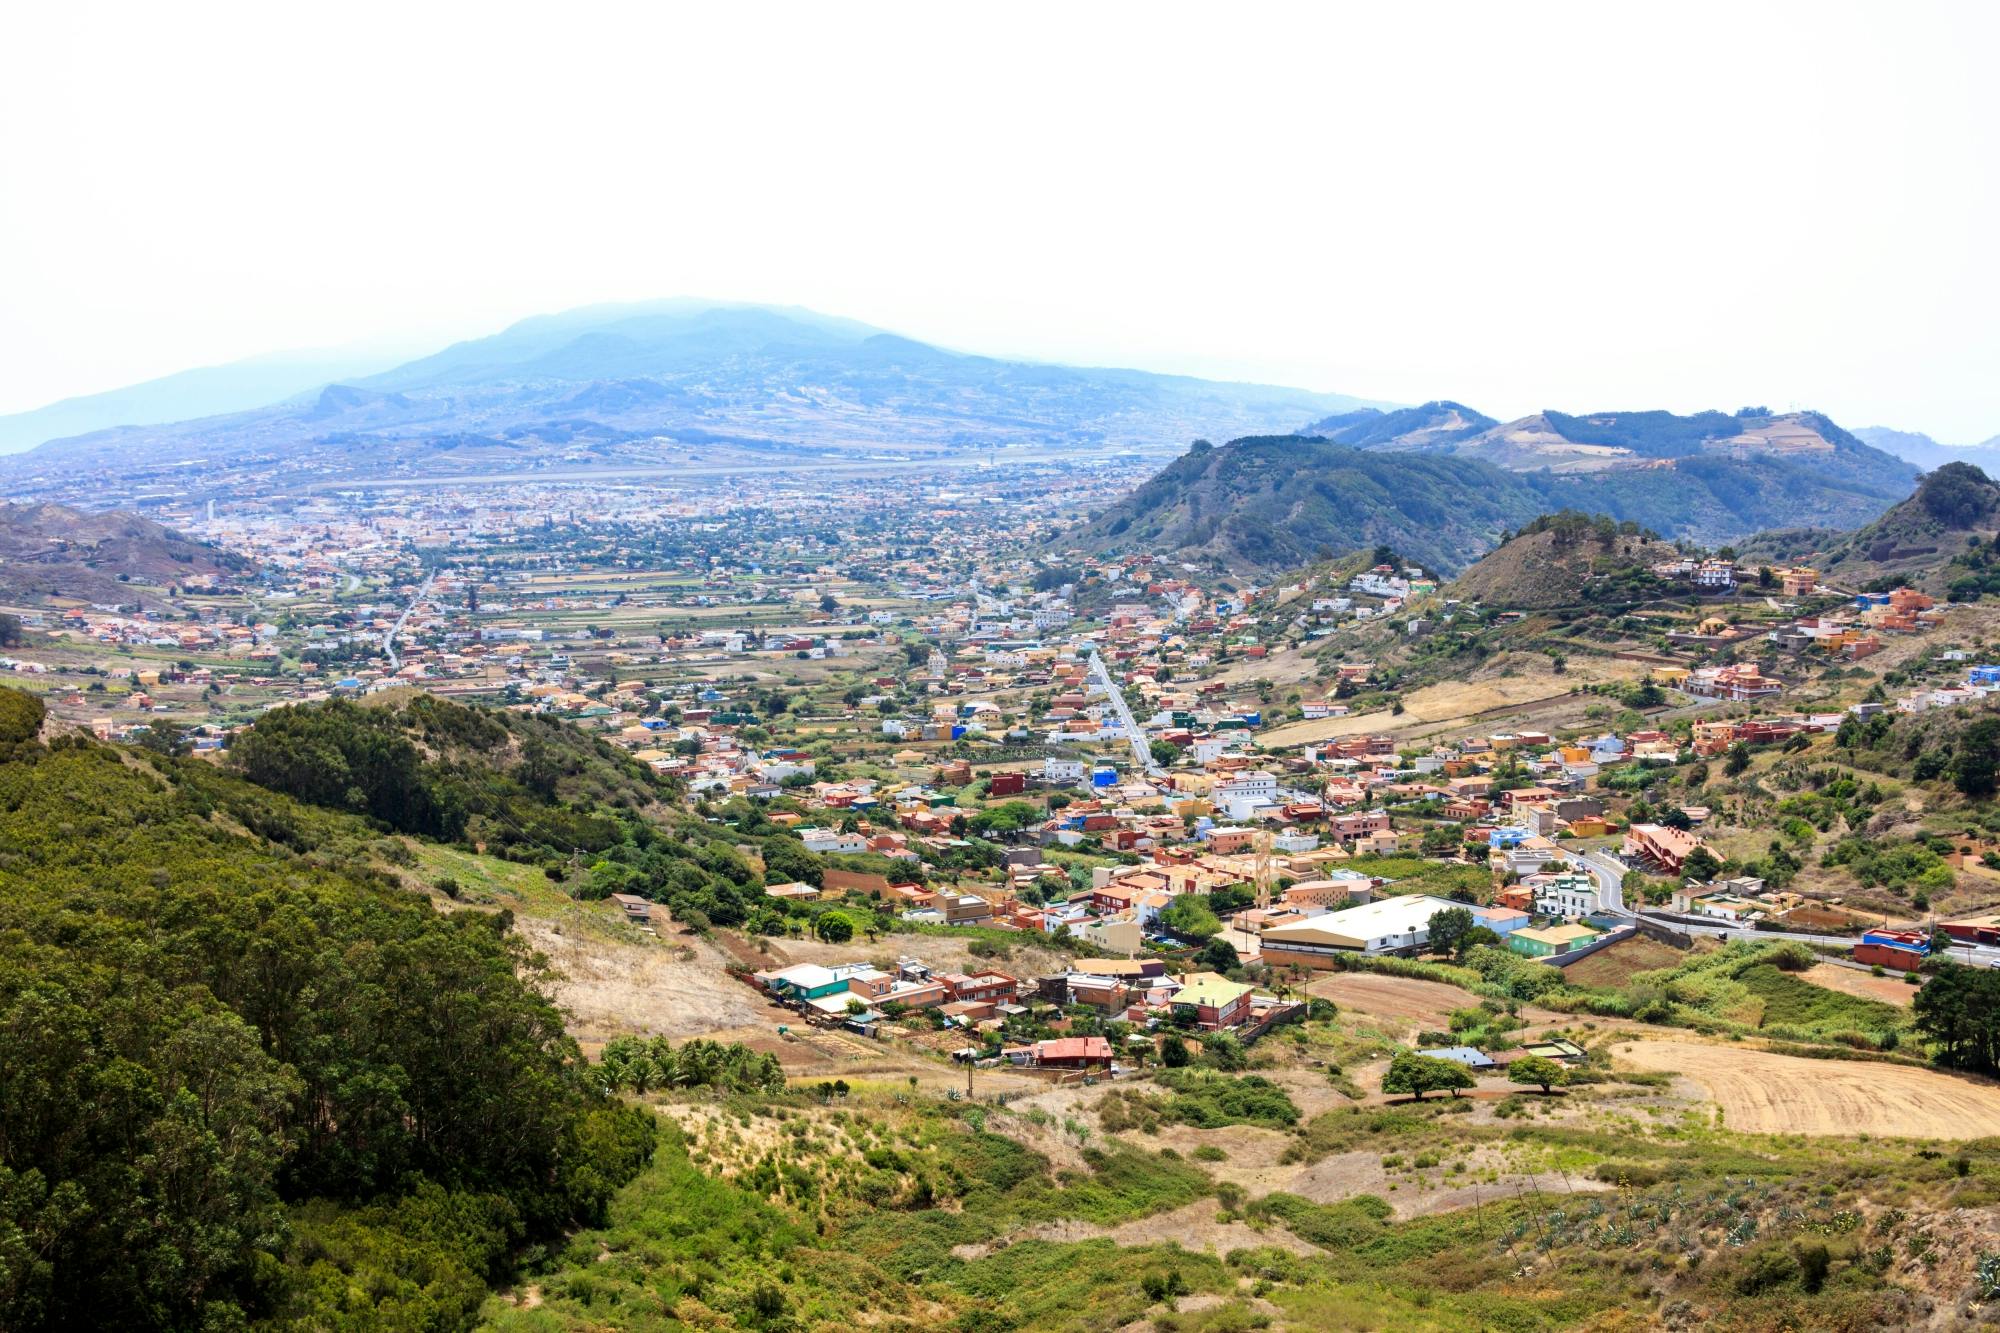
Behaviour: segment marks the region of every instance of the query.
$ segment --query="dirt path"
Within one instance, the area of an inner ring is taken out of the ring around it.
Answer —
[[[1723,1111],[1727,1127],[1744,1132],[1848,1136],[1861,1133],[1929,1139],[1970,1139],[2000,1134],[2000,1083],[1908,1066],[1875,1062],[1807,1059],[1741,1048],[1682,1041],[1643,1041],[1614,1046],[1613,1055],[1637,1068],[1680,1074],[1702,1088]]]

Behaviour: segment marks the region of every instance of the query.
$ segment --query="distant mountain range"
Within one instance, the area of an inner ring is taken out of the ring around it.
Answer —
[[[1573,508],[1712,545],[1776,527],[1853,528],[1909,494],[1918,469],[1860,441],[1819,414],[1621,412],[1576,416],[1550,411],[1504,425],[1457,403],[1439,402],[1393,411],[1354,410],[1316,421],[1300,436],[1248,438],[1192,451],[1065,539],[1084,552],[1155,551],[1243,570],[1278,570],[1381,543],[1446,574],[1462,568],[1492,547],[1501,533],[1546,513]]]
[[[180,464],[237,465],[424,472],[544,465],[557,458],[578,466],[656,462],[676,445],[847,454],[885,450],[962,450],[1017,446],[1154,449],[1207,434],[1221,437],[1291,428],[1300,420],[1364,406],[1361,399],[1281,387],[1217,382],[1119,369],[1088,369],[957,354],[863,325],[798,309],[673,301],[598,307],[524,320],[502,332],[305,396],[229,413],[160,425],[126,425],[47,443],[5,468],[14,477],[146,467],[168,457]]]
[[[0,416],[0,454],[19,452],[51,440],[119,427],[172,423],[260,407],[321,389],[333,382],[379,373],[401,361],[394,355],[328,351],[279,353],[212,367],[196,368],[111,391],[66,399],[31,411]]]
[[[1927,470],[1953,462],[1964,462],[1988,471],[2000,471],[2000,436],[1994,436],[1977,445],[1957,446],[1941,444],[1926,434],[1878,426],[1856,428],[1854,435],[1870,445],[1895,455]]]
[[[1910,464],[1838,427],[1823,415],[1811,412],[1778,414],[1752,407],[1733,414],[1712,411],[1683,416],[1663,411],[1614,412],[1573,415],[1551,410],[1503,423],[1455,402],[1441,401],[1390,411],[1363,409],[1328,417],[1301,432],[1358,448],[1452,454],[1517,472],[1596,473],[1704,458],[1757,462],[1783,461],[1807,464],[1815,475],[1890,491],[1906,491],[1916,472]]]

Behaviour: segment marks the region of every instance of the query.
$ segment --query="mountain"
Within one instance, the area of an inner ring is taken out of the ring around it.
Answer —
[[[64,399],[35,410],[0,416],[0,455],[30,449],[46,441],[119,427],[171,423],[260,407],[315,390],[330,383],[377,373],[397,363],[393,355],[329,351],[280,353],[212,367],[197,368],[102,393]]]
[[[1878,426],[1857,428],[1854,434],[1866,443],[1925,469],[1935,468],[1951,462],[1965,462],[1990,471],[2000,471],[2000,436],[1995,436],[1977,445],[1959,446],[1942,444],[1926,434]]]
[[[1510,609],[1543,610],[1583,606],[1602,607],[1642,600],[1658,584],[1649,566],[1678,556],[1676,548],[1628,524],[1623,527],[1610,518],[1568,511],[1538,518],[1471,566],[1446,589],[1446,596]]]
[[[1542,512],[1544,500],[1529,481],[1480,464],[1436,456],[1381,453],[1294,436],[1238,439],[1218,448],[1199,444],[1121,501],[1064,538],[1064,544],[1095,552],[1146,551],[1217,560],[1229,568],[1275,569],[1299,566],[1343,552],[1384,544],[1428,568],[1457,569],[1491,545],[1497,534]]]
[[[1301,433],[1360,448],[1383,447],[1410,449],[1440,449],[1487,432],[1499,424],[1493,419],[1455,402],[1438,400],[1415,407],[1386,411],[1368,408],[1328,417],[1305,428]]]
[[[1549,410],[1502,424],[1458,403],[1441,401],[1392,412],[1343,414],[1318,421],[1301,432],[1361,448],[1446,452],[1487,462],[1512,471],[1601,472],[1671,460],[1716,458],[1757,463],[1776,461],[1804,463],[1826,478],[1871,488],[1887,501],[1905,492],[1916,472],[1909,463],[1848,433],[1819,412],[1774,414],[1763,408],[1747,408],[1734,414],[1711,411],[1682,416],[1663,411],[1607,412],[1575,415]]]
[[[1385,440],[1363,448],[1300,436],[1247,438],[1218,448],[1196,448],[1065,539],[1086,552],[1150,551],[1210,559],[1234,569],[1272,570],[1382,543],[1445,573],[1459,570],[1491,548],[1504,531],[1563,508],[1599,513],[1674,537],[1716,546],[1765,529],[1806,525],[1845,529],[1868,521],[1906,493],[1914,470],[1859,443],[1798,452],[1703,449],[1675,457],[1664,428],[1651,435],[1627,428],[1625,444],[1591,446],[1626,450],[1614,465],[1578,469],[1502,467],[1489,460],[1520,455],[1472,447],[1478,435],[1430,449],[1400,448]],[[1355,416],[1334,427],[1372,435],[1370,418]],[[1553,424],[1584,433],[1586,419],[1543,414]],[[1698,424],[1681,432],[1681,440],[1702,438]],[[1638,456],[1639,443],[1661,452]]]
[[[1146,373],[1020,362],[951,352],[850,321],[796,309],[674,301],[590,308],[526,320],[498,333],[311,395],[251,410],[162,426],[128,426],[53,442],[7,464],[0,476],[45,481],[111,472],[124,481],[149,474],[185,487],[188,461],[213,467],[254,464],[270,473],[447,473],[545,465],[556,459],[582,467],[738,461],[748,452],[844,457],[887,449],[929,451],[1025,446],[1091,449],[1157,448],[1163,441],[1284,430],[1303,418],[1364,405],[1344,395]]]
[[[1891,577],[1933,593],[1943,593],[1952,580],[1963,575],[1969,538],[1988,546],[2000,529],[2000,487],[1985,472],[1966,462],[1949,462],[1924,476],[1915,493],[1858,530],[1823,541],[1817,548],[1797,552],[1808,564],[1816,561],[1827,582],[1844,588]]]
[[[128,585],[165,585],[197,576],[225,577],[252,569],[249,560],[208,544],[184,538],[147,519],[121,511],[85,512],[55,504],[0,504],[0,594],[19,599],[61,595],[90,601],[127,603],[148,601],[143,591]]]

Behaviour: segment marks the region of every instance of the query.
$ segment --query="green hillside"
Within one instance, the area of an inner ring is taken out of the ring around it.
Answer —
[[[40,706],[15,691],[0,697],[0,1071],[0,1326],[11,1328],[240,1328],[257,1321],[312,1327],[456,1327],[528,1245],[601,1217],[612,1192],[651,1155],[653,1119],[603,1098],[505,916],[441,912],[370,865],[380,837],[358,818],[315,810],[204,763],[73,738],[33,739]]]

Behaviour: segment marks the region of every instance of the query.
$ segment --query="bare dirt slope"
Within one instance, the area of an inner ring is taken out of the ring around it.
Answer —
[[[1351,1010],[1393,1024],[1401,1024],[1413,1030],[1442,1030],[1448,1027],[1452,1011],[1478,1006],[1479,997],[1446,983],[1374,973],[1333,973],[1315,979],[1304,987],[1310,995],[1331,1000],[1343,1010]],[[1520,1015],[1531,1022],[1556,1021],[1565,1016],[1524,1005]]]
[[[1918,988],[1892,976],[1877,977],[1867,972],[1830,963],[1819,963],[1799,975],[1801,980],[1848,995],[1904,1007],[1910,1006]]]
[[[2000,1084],[1916,1067],[1873,1062],[1805,1059],[1747,1049],[1680,1041],[1644,1041],[1614,1047],[1616,1057],[1642,1069],[1680,1074],[1702,1088],[1722,1108],[1727,1127],[1743,1132],[1836,1135],[1870,1134],[1933,1139],[1968,1139],[2000,1134]]]

